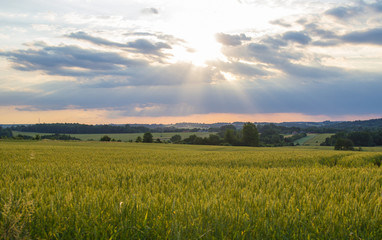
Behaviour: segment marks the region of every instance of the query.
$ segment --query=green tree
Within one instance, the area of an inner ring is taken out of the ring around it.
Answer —
[[[100,141],[111,141],[111,138],[109,136],[105,135],[102,137],[101,137]]]
[[[170,141],[173,143],[177,143],[181,141],[182,139],[181,135],[177,134],[173,136],[170,138]]]
[[[237,139],[235,132],[235,130],[230,128],[231,129],[226,129],[224,135],[224,142],[231,144],[229,145],[234,145],[236,143]]]
[[[12,138],[13,136],[12,132],[10,128],[7,128],[3,129],[0,125],[0,138]]]
[[[243,139],[243,144],[247,146],[258,146],[259,144],[259,134],[256,125],[252,123],[249,122],[244,124],[242,132],[243,132],[243,136],[242,141]]]
[[[340,138],[336,140],[335,148],[333,149],[338,150],[354,150],[354,143],[349,139],[344,138]]]
[[[142,137],[140,136],[138,136],[135,141],[136,142],[138,143],[142,142]]]
[[[219,145],[220,143],[220,138],[219,136],[214,134],[210,134],[206,142],[207,144],[212,145]]]
[[[153,136],[150,132],[146,132],[143,136],[143,142],[146,143],[152,143],[153,141]]]

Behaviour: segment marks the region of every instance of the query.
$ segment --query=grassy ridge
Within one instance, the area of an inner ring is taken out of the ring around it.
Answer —
[[[382,200],[381,196],[382,170],[372,162],[381,156],[381,152],[337,152],[328,150],[303,148],[257,148],[183,145],[69,142],[48,141],[44,142],[0,142],[0,238],[87,239],[194,239],[198,238],[257,239],[281,238],[292,239],[378,239],[382,234]]]

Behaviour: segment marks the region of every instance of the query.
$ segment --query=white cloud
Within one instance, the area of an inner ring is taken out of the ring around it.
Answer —
[[[381,66],[378,62],[378,57],[382,50],[380,14],[382,10],[380,1],[357,2],[320,0],[316,2],[296,1],[216,1],[117,1],[112,4],[100,0],[84,2],[62,0],[37,7],[41,0],[23,1],[24,6],[20,8],[12,1],[0,10],[0,56],[3,62],[0,89],[0,103],[4,106],[30,106],[24,110],[56,110],[76,106],[82,109],[107,109],[118,112],[124,116],[149,116],[203,114],[214,112],[245,114],[257,113],[298,112],[315,115],[346,114],[378,114],[381,101],[377,89],[381,89]],[[32,76],[29,84],[24,80],[25,75]],[[5,73],[13,79],[5,81]]]

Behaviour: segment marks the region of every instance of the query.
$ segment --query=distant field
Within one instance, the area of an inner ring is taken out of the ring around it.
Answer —
[[[298,139],[299,140],[294,141],[294,144],[297,145],[297,144],[300,145],[304,145],[305,142],[315,137],[317,135],[315,134],[308,134],[306,137]]]
[[[382,160],[382,148],[372,148],[373,152],[334,151],[331,147],[310,146],[267,148],[211,146],[105,142],[47,141],[0,141],[0,239],[382,239],[382,204],[381,200],[382,170],[376,163]]]
[[[293,142],[296,144],[299,143],[300,145],[309,146],[321,146],[319,145],[323,142],[325,142],[326,138],[327,138],[333,135],[334,134],[308,134],[308,136],[297,140],[297,141]]]
[[[99,141],[102,136],[107,135],[111,138],[116,140],[120,140],[126,142],[130,140],[131,140],[135,141],[138,136],[139,136],[143,137],[143,133],[128,133],[116,134],[112,133],[110,134],[67,134],[69,135],[80,139],[84,141]],[[183,132],[179,133],[175,132],[170,132],[168,133],[152,133],[153,135],[154,140],[158,138],[162,141],[164,140],[168,140],[173,136],[177,134],[178,134],[183,138],[181,139],[187,138],[191,135],[195,134],[196,135],[200,137],[207,137],[211,134],[216,134],[212,132]],[[13,135],[15,136],[19,134],[24,135],[30,136],[34,136],[38,134],[41,135],[51,135],[51,133],[43,133],[27,132],[23,132],[13,131]]]

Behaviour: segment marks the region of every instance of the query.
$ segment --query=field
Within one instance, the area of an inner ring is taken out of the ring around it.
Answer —
[[[334,134],[308,134],[307,137],[302,138],[295,141],[294,144],[297,144],[307,146],[321,146],[319,145],[323,142],[325,142],[326,138],[327,138],[333,135]]]
[[[116,140],[120,140],[124,142],[126,142],[131,141],[129,140],[135,141],[138,136],[143,137],[143,133],[122,133],[118,134],[114,133],[115,134],[112,133],[108,134],[69,134],[70,136],[75,137],[83,141],[99,141],[104,135],[108,135],[111,138]],[[183,138],[181,139],[187,138],[191,135],[195,134],[199,137],[207,137],[211,134],[215,134],[217,133],[209,132],[178,132],[180,133],[174,132],[169,132],[165,133],[151,133],[153,134],[153,138],[155,141],[158,137],[161,141],[168,140],[173,136],[177,134],[181,136]],[[51,133],[43,133],[27,132],[23,132],[13,131],[13,135],[16,136],[19,134],[24,135],[31,136],[33,137],[37,135],[51,135]]]
[[[125,143],[40,141],[10,142],[0,141],[0,239],[224,239],[382,239],[382,168],[376,164],[382,160],[381,148],[366,148],[367,152],[340,152],[324,147],[300,147],[264,148]]]

